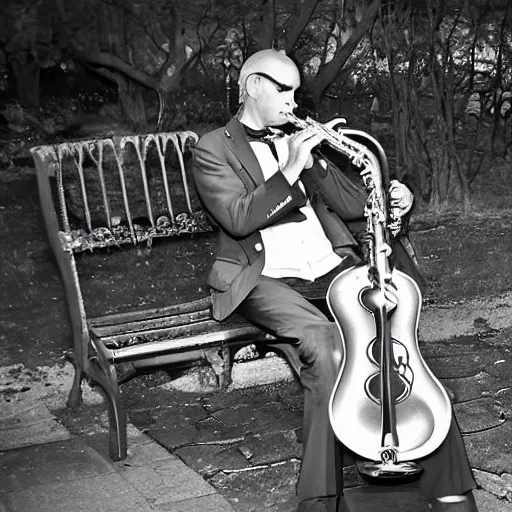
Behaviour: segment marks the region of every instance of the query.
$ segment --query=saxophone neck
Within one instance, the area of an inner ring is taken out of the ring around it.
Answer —
[[[314,120],[309,117],[305,119],[301,119],[292,113],[285,113],[285,115],[290,122],[300,129],[311,129],[323,135],[325,143],[346,156],[359,167],[364,167],[367,157],[368,149],[363,145],[351,139],[344,134],[345,129],[336,130]],[[340,122],[345,122],[345,120],[340,118]]]

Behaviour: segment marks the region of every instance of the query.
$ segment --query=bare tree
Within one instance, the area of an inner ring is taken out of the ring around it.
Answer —
[[[40,95],[39,87],[40,81],[40,69],[55,66],[61,58],[61,48],[58,43],[54,41],[55,34],[53,28],[55,20],[55,13],[50,0],[21,0],[17,2],[0,2],[0,18],[2,22],[2,30],[0,34],[0,42],[3,46],[14,74],[18,96],[22,105],[26,107],[39,107]]]
[[[297,0],[294,4],[292,13],[289,18],[283,30],[285,33],[285,39],[283,45],[283,49],[288,53],[292,53],[296,45],[299,38],[310,21],[314,11],[320,0]]]
[[[265,49],[274,47],[276,36],[276,11],[275,0],[261,0],[260,14],[258,16],[258,21],[252,35],[258,49]]]
[[[475,176],[485,170],[492,160],[492,144],[490,139],[486,142],[482,131],[484,110],[479,111],[476,126],[470,130],[471,121],[466,114],[469,99],[476,90],[483,94],[481,78],[476,79],[477,60],[475,56],[477,49],[490,41],[499,39],[498,33],[486,34],[484,27],[497,27],[467,0],[457,0],[448,3],[440,0],[426,0],[421,5],[408,2],[397,2],[384,9],[380,17],[382,33],[374,38],[374,44],[378,47],[378,40],[384,41],[384,46],[378,49],[386,56],[387,70],[380,75],[388,89],[391,99],[393,130],[395,139],[398,175],[403,179],[409,179],[416,193],[437,210],[448,203],[460,205],[466,211],[470,206],[470,185]],[[485,88],[495,90],[501,64],[497,61],[491,65],[493,78],[485,80]]]
[[[60,16],[72,54],[91,70],[108,78],[117,85],[120,111],[122,116],[134,129],[140,129],[147,124],[147,115],[144,100],[144,90],[152,90],[157,94],[162,108],[164,95],[178,88],[187,67],[195,56],[187,53],[183,33],[183,23],[180,10],[176,6],[175,2],[166,3],[157,1],[135,3],[124,0],[93,0],[93,7],[90,1],[79,0],[71,4],[62,0],[57,0]]]
[[[372,0],[369,4],[364,0],[350,0],[345,3],[345,8],[340,11],[342,29],[339,35],[339,40],[334,54],[330,60],[323,63],[315,77],[311,81],[309,85],[314,103],[318,106],[321,98],[329,86],[336,78],[341,70],[375,22],[377,18],[381,4],[381,0]]]

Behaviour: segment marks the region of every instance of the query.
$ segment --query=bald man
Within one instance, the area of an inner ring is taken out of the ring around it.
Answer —
[[[310,128],[287,136],[275,128],[288,122],[286,115],[296,107],[294,93],[300,85],[300,74],[294,62],[283,53],[272,50],[263,50],[249,57],[241,69],[239,81],[241,109],[227,125],[203,136],[194,149],[193,168],[198,192],[205,208],[218,226],[218,252],[208,278],[211,291],[214,317],[221,321],[236,311],[280,340],[272,346],[284,354],[304,387],[303,459],[297,490],[299,501],[298,512],[335,512],[348,510],[342,499],[343,489],[342,447],[335,437],[328,418],[328,402],[335,383],[343,356],[343,346],[337,326],[295,288],[313,280],[327,288],[332,279],[342,270],[360,262],[360,251],[353,231],[365,226],[364,216],[365,190],[360,181],[341,171],[327,159],[313,158],[311,151],[322,142],[322,136]],[[434,512],[472,512],[477,510],[470,492],[475,486],[458,426],[454,421],[446,440],[431,456],[420,462],[424,468],[419,485],[425,496],[432,499]],[[391,204],[404,214],[412,206],[412,193],[400,183],[393,182],[390,191]],[[396,241],[395,252],[405,260],[407,256]],[[412,261],[401,261],[404,268],[414,269]]]

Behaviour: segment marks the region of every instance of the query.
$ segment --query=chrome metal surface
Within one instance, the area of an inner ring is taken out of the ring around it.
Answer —
[[[356,466],[359,472],[364,475],[373,478],[385,478],[392,479],[410,477],[420,474],[422,470],[421,466],[414,462],[400,462],[389,464],[379,462],[357,461]]]
[[[345,270],[333,280],[327,293],[327,301],[342,336],[345,357],[330,400],[329,409],[330,420],[335,433],[342,443],[361,457],[380,463],[382,450],[381,423],[381,406],[364,392],[367,376],[375,374],[375,364],[368,356],[368,346],[376,336],[372,314],[361,305],[361,292],[370,285],[367,266]],[[408,397],[396,405],[396,425],[399,442],[397,456],[398,463],[424,457],[436,449],[446,437],[451,421],[451,402],[445,390],[425,363],[419,350],[417,336],[421,295],[417,285],[409,276],[395,269],[391,275],[400,299],[390,319],[393,338],[399,341],[409,341],[406,345],[409,353],[409,369],[413,376],[413,383]],[[400,352],[394,349],[395,362],[399,363]]]

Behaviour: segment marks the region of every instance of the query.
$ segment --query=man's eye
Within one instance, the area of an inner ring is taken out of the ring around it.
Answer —
[[[282,92],[284,91],[282,87],[276,84],[276,88],[278,92]]]

